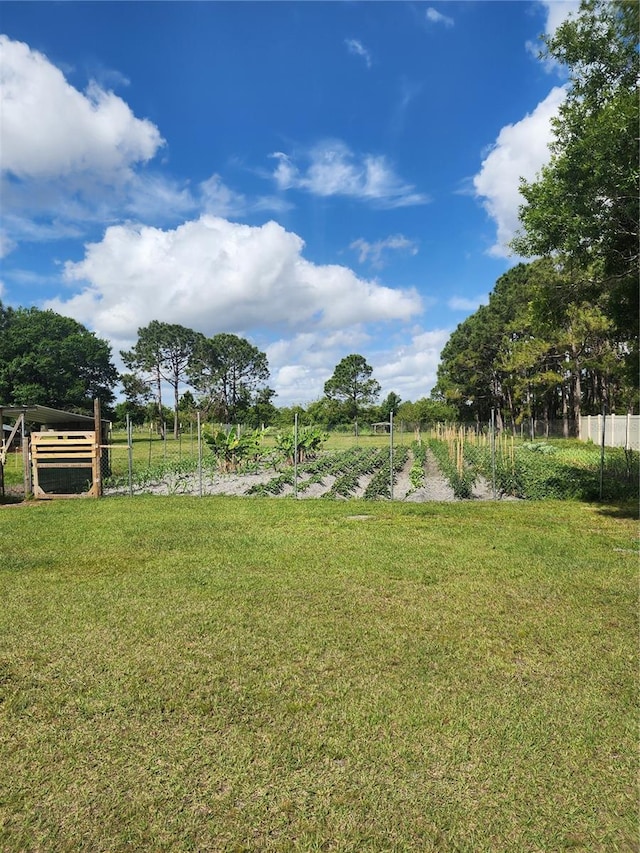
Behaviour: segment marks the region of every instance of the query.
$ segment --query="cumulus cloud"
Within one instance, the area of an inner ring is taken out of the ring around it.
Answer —
[[[87,245],[83,261],[65,264],[64,276],[69,284],[81,283],[81,291],[67,300],[55,299],[46,306],[75,318],[108,337],[125,338],[154,319],[182,324],[209,334],[255,328],[340,329],[355,323],[408,319],[422,310],[421,299],[414,290],[396,290],[359,277],[347,267],[336,265],[318,266],[303,258],[303,240],[272,221],[259,227],[237,224],[218,217],[204,216],[171,230],[128,224],[108,227],[101,242]]]
[[[400,233],[375,242],[371,243],[361,238],[354,241],[350,244],[349,248],[358,252],[358,258],[360,263],[370,262],[371,266],[378,269],[383,267],[385,263],[385,259],[384,255],[389,251],[398,251],[412,255],[416,255],[418,251],[418,247],[416,243],[410,240]]]
[[[548,37],[553,36],[558,28],[569,16],[574,14],[579,11],[580,5],[580,0],[539,0],[539,6],[543,7],[546,18],[544,35]],[[526,43],[526,49],[536,57],[538,57],[542,44],[540,39],[538,42],[530,41]],[[556,62],[546,62],[547,71],[556,68]]]
[[[336,365],[345,355],[354,352],[362,354],[373,369],[373,375],[381,384],[381,400],[391,391],[399,394],[403,400],[415,400],[428,395],[437,379],[437,369],[441,351],[452,331],[446,329],[405,331],[398,330],[397,338],[403,342],[382,351],[377,345],[381,338],[369,334],[363,326],[357,325],[326,335],[311,331],[296,335],[292,339],[280,339],[266,349],[271,371],[270,383],[278,392],[278,405],[307,404],[322,397],[325,382],[331,376]]]
[[[468,312],[477,310],[482,305],[488,303],[488,294],[484,293],[472,298],[453,296],[448,300],[447,305],[451,310]]]
[[[280,190],[300,189],[322,197],[335,196],[346,196],[369,202],[378,207],[388,209],[425,204],[430,200],[425,194],[416,192],[415,187],[402,181],[384,156],[371,154],[357,155],[345,144],[338,140],[330,140],[320,143],[303,156],[306,168],[301,169],[290,156],[282,152],[276,152],[270,156],[278,162],[272,176]]]
[[[112,92],[103,90],[96,82],[91,82],[83,94],[68,83],[62,72],[43,55],[22,42],[14,41],[3,35],[0,39],[0,96],[2,100],[2,121],[0,125],[0,137],[2,148],[2,169],[21,179],[48,179],[92,173],[111,179],[120,174],[126,174],[133,165],[149,161],[164,142],[155,124],[147,120],[136,118],[127,104]]]
[[[358,39],[345,39],[345,44],[349,53],[355,55],[360,56],[365,62],[367,68],[371,68],[372,64],[372,58],[370,53]]]
[[[482,200],[483,206],[497,226],[497,238],[489,253],[495,256],[504,257],[509,255],[508,245],[518,228],[518,210],[523,201],[519,188],[520,177],[532,181],[540,169],[549,159],[549,144],[552,140],[551,120],[556,114],[567,93],[565,87],[554,87],[549,94],[533,111],[517,123],[504,126],[482,163],[481,170],[474,176],[473,185],[476,197]]]
[[[384,394],[394,390],[404,400],[416,400],[428,395],[437,380],[437,372],[441,351],[451,335],[450,328],[415,332],[406,343],[385,352],[371,353],[371,362],[375,376],[381,384]]]
[[[429,23],[443,25],[448,28],[453,27],[454,25],[454,20],[450,17],[443,14],[431,7],[428,7],[425,13],[426,18]]]
[[[70,84],[61,70],[44,55],[25,44],[2,35],[0,39],[0,97],[2,104],[0,131],[3,212],[6,231],[11,241],[52,239],[86,232],[91,224],[116,221],[124,216],[152,216],[163,221],[195,209],[189,189],[161,176],[141,173],[164,144],[160,131],[150,120],[137,118],[126,102],[94,81],[82,92]]]
[[[291,338],[281,338],[266,347],[271,374],[270,385],[277,390],[279,405],[307,404],[323,396],[324,383],[331,376],[336,365],[347,353],[367,351],[370,341],[369,336],[361,325],[357,323],[350,327],[326,333],[316,330],[296,334]]]
[[[8,235],[4,230],[0,230],[0,258],[6,257],[15,247],[15,243]]]

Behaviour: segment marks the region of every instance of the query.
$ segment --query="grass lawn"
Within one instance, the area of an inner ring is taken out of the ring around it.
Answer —
[[[4,853],[31,851],[481,851],[637,851],[638,541],[631,508],[561,502],[517,503],[405,504],[180,497],[45,502],[0,507],[0,847]]]

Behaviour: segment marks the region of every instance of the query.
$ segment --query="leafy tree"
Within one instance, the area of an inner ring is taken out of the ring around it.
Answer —
[[[181,423],[187,422],[192,425],[197,421],[197,414],[199,407],[198,403],[193,394],[190,390],[186,390],[181,396],[179,402],[178,407]]]
[[[398,410],[397,415],[399,419],[404,421],[416,428],[427,424],[431,424],[441,422],[451,422],[457,419],[458,413],[455,407],[441,400],[425,398],[421,398],[415,402],[408,401],[401,404]]]
[[[93,400],[99,397],[105,413],[114,399],[113,389],[119,377],[111,360],[111,349],[108,343],[100,339],[78,322],[49,310],[44,311],[36,308],[5,308],[0,301],[0,401],[17,405],[31,405],[38,404],[83,413],[93,413]]]
[[[639,5],[636,0],[583,0],[579,14],[566,20],[546,42],[546,55],[568,68],[570,88],[553,126],[554,139],[551,145],[551,159],[532,183],[522,182],[521,189],[525,202],[520,211],[522,230],[512,245],[521,255],[554,255],[569,273],[578,269],[584,280],[596,278],[600,295],[600,309],[615,322],[617,338],[626,339],[630,363],[637,367],[638,310],[639,182],[638,144],[640,55],[638,49]]]
[[[349,422],[349,418],[347,414],[345,405],[338,400],[328,397],[324,397],[319,400],[314,401],[307,406],[306,413],[308,420],[302,422],[321,425],[328,430],[333,429],[340,424]]]
[[[180,325],[152,321],[148,326],[138,329],[138,341],[131,351],[122,351],[121,355],[126,366],[138,374],[142,374],[143,381],[153,382],[157,390],[158,410],[162,411],[162,382],[165,381],[172,386],[174,394],[174,436],[177,440],[179,429],[179,385],[186,380],[187,372],[193,358],[196,345],[203,336],[199,333]]]
[[[298,422],[299,426],[310,425],[315,421],[301,405],[296,405],[291,407],[283,407],[276,409],[271,424],[281,429],[289,429],[294,423],[296,413],[298,416]]]
[[[140,426],[144,424],[147,416],[147,407],[143,405],[137,404],[126,400],[116,404],[114,408],[114,417],[115,423],[120,427],[126,426],[127,414],[131,423]]]
[[[391,414],[395,416],[397,415],[399,407],[401,403],[401,397],[393,391],[391,391],[379,406],[379,416],[381,420],[389,420]]]
[[[514,267],[498,280],[487,304],[459,325],[444,347],[438,372],[438,391],[457,408],[460,420],[470,415],[486,423],[492,408],[496,410],[498,428],[502,427],[504,417],[509,416],[513,428],[525,418],[550,420],[562,416],[568,434],[570,412],[576,425],[583,410],[597,412],[604,401],[612,411],[629,399],[624,377],[624,344],[603,308],[606,299],[599,291],[594,279],[567,270],[548,259],[540,259],[530,264]]]
[[[271,401],[276,392],[272,388],[264,387],[257,392],[254,403],[245,415],[244,420],[245,425],[256,429],[273,424],[276,418],[278,411]]]
[[[269,378],[267,355],[245,339],[229,333],[220,333],[209,339],[203,338],[199,340],[194,360],[189,369],[189,374],[192,384],[207,398],[209,410],[214,412],[221,421],[228,423],[236,421],[249,409],[253,402],[257,402],[260,393],[265,394],[264,384]]]
[[[352,354],[342,359],[335,368],[332,377],[324,383],[324,393],[328,398],[337,400],[345,403],[349,419],[356,419],[361,407],[374,403],[379,395],[380,391],[380,385],[372,376],[373,369],[360,354]]]

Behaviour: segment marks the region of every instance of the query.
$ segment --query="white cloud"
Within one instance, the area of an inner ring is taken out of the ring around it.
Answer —
[[[91,225],[117,222],[131,218],[154,224],[173,224],[201,211],[217,215],[238,217],[255,211],[288,209],[282,198],[265,196],[249,199],[226,186],[217,173],[197,186],[143,169],[165,143],[157,127],[148,120],[137,118],[124,100],[92,81],[83,93],[72,86],[61,71],[43,55],[25,44],[0,35],[0,97],[2,105],[0,132],[3,213],[5,232],[4,251],[19,241],[40,241],[84,234]],[[114,70],[106,76],[122,85],[127,81]]]
[[[346,355],[352,352],[361,352],[367,349],[370,339],[360,324],[355,325],[326,334],[319,331],[309,331],[295,335],[291,338],[281,338],[265,348],[271,372],[270,386],[276,388],[278,396],[277,404],[281,406],[298,404],[305,405],[324,396],[324,383],[330,378],[337,363]]]
[[[0,96],[2,100],[2,121],[0,125],[0,137],[2,148],[2,169],[21,179],[49,179],[92,173],[111,180],[128,172],[132,165],[149,161],[163,143],[159,130],[149,120],[136,118],[127,104],[120,98],[91,81],[85,93],[81,93],[68,83],[61,71],[42,54],[25,44],[0,35]]]
[[[64,266],[68,283],[83,282],[83,290],[67,300],[55,299],[46,306],[77,319],[107,337],[127,337],[154,319],[182,324],[208,334],[257,328],[293,327],[300,330],[320,328],[326,332],[359,323],[408,319],[422,310],[421,299],[414,290],[395,290],[358,277],[347,267],[335,265],[317,266],[302,257],[303,240],[272,221],[260,227],[236,224],[221,218],[205,216],[171,230],[122,224],[108,228],[101,243],[88,244],[84,260]]]
[[[570,15],[573,15],[580,10],[580,0],[539,0],[537,5],[542,7],[545,15],[545,21],[544,34],[547,36],[553,36],[560,25],[564,23]],[[527,42],[527,48],[537,57],[540,47],[531,42]]]
[[[472,298],[453,296],[447,301],[447,305],[451,310],[468,312],[477,310],[482,305],[488,303],[488,294],[484,293]]]
[[[578,12],[581,4],[581,0],[540,0],[541,4],[544,8],[547,16],[546,20],[545,33],[550,36],[554,35],[558,27],[570,16]]]
[[[558,27],[570,16],[578,12],[580,7],[580,0],[539,0],[538,5],[542,7],[546,17],[544,36],[551,37],[555,34]],[[536,42],[532,41],[526,41],[526,47],[529,52],[537,58],[543,45],[540,39]],[[545,63],[547,70],[554,70],[558,65],[553,61],[548,61]]]
[[[357,156],[340,140],[329,140],[321,143],[310,150],[304,159],[308,161],[306,170],[301,171],[288,154],[277,152],[271,155],[278,162],[273,177],[280,190],[301,189],[322,197],[335,196],[346,196],[370,202],[380,208],[390,209],[427,203],[430,199],[425,194],[416,192],[414,186],[403,182],[396,174],[393,168],[384,156],[367,154]]]
[[[0,230],[0,258],[4,258],[15,248],[16,244],[8,235],[4,230]]]
[[[284,212],[290,209],[291,205],[278,196],[259,196],[255,198],[248,198],[225,185],[219,174],[214,174],[199,185],[199,207],[204,213],[227,218],[232,217],[242,217],[251,212],[269,211]]]
[[[199,205],[188,186],[178,181],[155,174],[145,174],[144,176],[134,175],[128,181],[124,198],[115,198],[111,200],[114,205],[111,215],[101,216],[101,221],[107,221],[116,217],[116,208],[119,204],[127,215],[146,222],[174,221],[177,216],[183,217],[195,211]]]
[[[448,28],[454,26],[454,20],[431,7],[428,7],[426,11],[425,15],[428,22],[430,23],[443,25]]]
[[[241,215],[247,209],[247,201],[245,196],[230,189],[223,183],[219,174],[213,174],[210,178],[200,184],[200,189],[203,209],[205,213],[223,217],[236,216]]]
[[[380,339],[371,335],[359,324],[328,335],[312,332],[297,335],[290,339],[281,339],[266,348],[271,372],[270,384],[278,393],[277,404],[281,406],[298,404],[305,405],[323,396],[324,383],[331,376],[336,365],[345,355],[355,352],[363,355],[373,369],[373,375],[381,384],[381,400],[391,391],[399,394],[403,400],[416,400],[429,394],[437,379],[437,369],[441,351],[451,334],[451,330],[439,329],[429,331],[399,332],[398,337],[403,343],[381,351],[376,346]]]
[[[345,39],[345,44],[349,53],[363,58],[366,64],[367,68],[371,68],[372,64],[372,58],[368,49],[357,39]]]
[[[503,258],[509,255],[508,244],[519,227],[518,210],[523,201],[519,188],[520,177],[532,181],[540,169],[549,159],[549,145],[553,137],[550,123],[566,95],[565,87],[555,87],[533,112],[514,124],[503,127],[473,180],[476,197],[481,199],[484,207],[497,226],[497,238],[489,253]]]
[[[415,400],[428,396],[437,379],[437,369],[442,349],[451,335],[451,329],[436,329],[418,332],[409,338],[408,342],[392,350],[378,353],[372,353],[370,363],[374,369],[374,375],[381,384],[383,397],[392,390],[398,393],[403,400]]]
[[[375,242],[370,243],[362,238],[357,239],[350,244],[349,248],[358,252],[358,259],[360,263],[364,263],[368,261],[373,268],[382,268],[385,262],[384,254],[389,251],[400,251],[412,255],[416,255],[418,251],[418,247],[416,243],[410,240],[400,233]]]

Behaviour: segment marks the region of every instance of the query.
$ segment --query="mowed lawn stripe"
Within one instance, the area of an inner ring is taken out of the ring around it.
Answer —
[[[0,511],[0,847],[4,850],[487,850],[635,850],[637,754],[637,527],[624,507],[587,506],[568,502],[411,505],[282,500],[146,498],[13,505]]]

